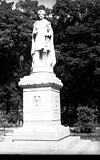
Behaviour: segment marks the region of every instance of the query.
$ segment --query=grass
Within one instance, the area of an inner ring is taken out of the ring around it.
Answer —
[[[4,130],[4,128],[0,128],[0,140],[1,142],[3,138],[4,140],[4,137],[6,134],[7,133],[13,132],[12,129],[5,128]]]

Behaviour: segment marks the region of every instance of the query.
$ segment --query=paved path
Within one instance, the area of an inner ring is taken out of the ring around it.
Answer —
[[[13,142],[9,141],[9,137],[7,141],[1,141],[0,144],[0,154],[32,154],[32,155],[35,154],[37,155],[42,154],[58,154],[56,155],[61,154],[59,155],[63,154],[65,155],[66,154],[80,154],[78,155],[83,154],[91,154],[95,155],[96,154],[100,154],[100,140],[99,142],[97,141],[85,140],[81,140],[80,137],[73,136],[69,136],[59,141],[15,141]]]

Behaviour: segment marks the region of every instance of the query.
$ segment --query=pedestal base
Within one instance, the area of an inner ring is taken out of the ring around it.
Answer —
[[[52,122],[54,121],[50,122],[33,122],[33,124],[27,124],[22,127],[18,129],[14,132],[12,137],[12,141],[32,141],[41,140],[39,141],[43,140],[41,141],[45,140],[49,141],[50,140],[59,140],[70,135],[70,132],[69,127],[65,127],[60,124],[60,122],[54,122],[56,121]]]
[[[53,72],[53,68],[45,66],[46,67],[41,67],[37,66],[39,67],[34,67],[33,73],[29,76],[26,76],[20,80],[19,84],[23,89],[23,119],[24,123],[23,127],[17,130],[13,135],[13,140],[25,140],[23,141],[32,140],[59,140],[69,135],[70,134],[69,127],[65,127],[61,125],[60,108],[60,89],[63,85],[61,81],[56,76]]]

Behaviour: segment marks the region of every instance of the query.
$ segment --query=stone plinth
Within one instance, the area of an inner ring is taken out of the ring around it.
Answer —
[[[62,86],[62,82],[57,78],[53,72],[53,71],[52,67],[35,67],[33,71],[29,76],[26,76],[20,80],[19,84],[23,89],[23,119],[24,123],[22,128],[18,129],[14,135],[13,138],[13,140],[58,140],[70,134],[69,129],[69,127],[65,127],[61,125],[60,106],[60,89]]]

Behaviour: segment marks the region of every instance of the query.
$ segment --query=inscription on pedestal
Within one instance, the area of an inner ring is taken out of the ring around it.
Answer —
[[[59,105],[59,97],[57,96],[55,96],[55,106],[58,107]]]
[[[52,94],[52,103],[53,101],[52,106],[52,117],[55,119],[60,119],[60,103],[59,94],[56,94],[55,91],[53,96]]]

